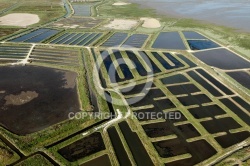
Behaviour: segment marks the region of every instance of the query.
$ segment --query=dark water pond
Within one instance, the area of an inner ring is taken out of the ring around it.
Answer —
[[[76,81],[77,73],[43,67],[31,66],[26,66],[6,67],[0,67],[0,73],[1,77],[0,82],[0,90],[6,91],[0,99],[0,124],[4,127],[16,134],[20,135],[24,135],[39,131],[64,120],[68,119],[68,112],[76,112],[80,111],[79,99],[78,98]]]
[[[161,32],[156,39],[152,46],[152,48],[171,49],[180,50],[185,50],[186,48],[178,32]]]
[[[199,50],[208,49],[220,47],[219,45],[209,40],[187,40],[187,41],[189,45],[192,50]]]
[[[238,72],[228,72],[227,74],[238,82],[243,86],[249,89],[250,89],[250,74],[246,73],[248,72],[240,71],[236,71]]]
[[[202,61],[207,64],[211,66],[217,67],[217,68],[229,70],[232,69],[237,69],[250,68],[250,62],[247,61],[239,56],[228,50],[221,48],[223,49],[219,49],[204,51],[194,53],[195,56]]]

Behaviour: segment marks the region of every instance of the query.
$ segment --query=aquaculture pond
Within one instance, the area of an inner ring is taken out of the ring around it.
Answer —
[[[156,120],[157,119],[156,117],[148,116],[146,116],[152,113],[154,114],[156,113],[160,113],[158,112],[162,113],[163,112],[156,108],[147,108],[145,109],[140,109],[136,111],[135,110],[135,115],[137,115],[136,118],[140,121]]]
[[[97,42],[97,38],[98,40],[102,35],[102,33],[97,33],[96,35],[83,45],[88,45],[93,44],[96,40]]]
[[[249,137],[249,133],[242,131],[238,133],[231,133],[231,129],[241,129],[241,125],[234,118],[226,116],[225,106],[229,108],[228,104],[224,102],[225,98],[219,100],[219,104],[215,103],[211,95],[206,93],[212,93],[219,97],[226,95],[234,95],[233,91],[203,69],[195,69],[183,74],[179,73],[168,77],[159,76],[161,82],[154,82],[151,87],[144,89],[145,83],[135,85],[135,87],[129,87],[121,88],[120,91],[124,97],[136,117],[140,122],[143,129],[147,137],[140,141],[149,140],[155,148],[161,158],[165,158],[164,161],[166,166],[177,165],[195,165],[211,157],[217,153],[210,141],[202,138],[199,129],[195,123],[190,123],[182,110],[180,111],[176,106],[173,98],[168,95],[172,93],[194,118],[206,129],[209,134],[214,134],[215,140],[224,148],[231,146],[243,141]],[[162,52],[152,52],[147,54],[155,65],[160,65],[169,67],[178,65],[179,59],[174,55]],[[247,102],[239,97],[235,97],[227,100],[234,100],[240,103],[241,107],[245,108],[243,112],[249,110],[250,106]],[[170,113],[177,113],[181,115],[181,119],[172,119],[168,118]],[[121,125],[119,125],[131,151],[131,146],[123,132]],[[236,115],[241,116],[235,107],[230,106],[234,111]],[[149,114],[154,115],[159,113],[163,116],[156,117],[148,116]],[[191,66],[195,66],[192,61],[187,61]],[[187,159],[182,159],[183,155],[189,155]],[[127,57],[133,61],[133,54]],[[232,139],[224,142],[222,140],[227,138]],[[146,52],[138,51],[138,53],[144,54]],[[245,113],[245,120],[249,117]],[[136,58],[137,62],[142,59]],[[172,162],[173,156],[175,161]],[[143,100],[139,100],[142,96]],[[204,94],[204,88],[206,90]],[[160,86],[164,88],[159,88]]]
[[[86,42],[87,43],[91,40],[97,35],[99,34],[95,33],[91,33],[91,34],[77,44],[78,45],[82,46],[86,46]]]
[[[118,62],[121,63],[119,66],[124,76],[124,79],[127,80],[133,79],[134,77],[128,66],[125,62],[121,54],[122,53],[118,51],[120,50],[113,50],[113,53],[116,59],[120,61]]]
[[[76,40],[72,41],[73,42],[69,44],[73,45],[76,45],[86,38],[86,37],[90,35],[90,33],[86,33],[79,35],[79,36]]]
[[[152,52],[153,56],[159,61],[166,70],[169,70],[174,68],[174,65],[172,64],[170,65],[160,54],[156,52]]]
[[[195,85],[191,84],[184,84],[180,85],[170,86],[167,87],[170,92],[174,95],[188,94],[189,95],[192,93],[200,92],[200,91]]]
[[[6,66],[0,68],[1,77],[0,82],[0,86],[2,91],[0,101],[0,108],[4,108],[0,112],[0,122],[1,126],[18,135],[24,135],[33,133],[44,129],[67,119],[69,110],[76,112],[80,111],[80,107],[76,82],[77,73],[68,71],[36,66]]]
[[[176,157],[174,162],[166,162],[165,165],[185,164],[185,161],[189,163],[185,165],[194,165],[203,161],[211,157],[217,153],[210,141],[200,138],[201,134],[196,125],[189,123],[181,111],[178,111],[171,98],[167,98],[169,93],[158,88],[159,84],[153,84],[151,88],[144,89],[145,84],[137,84],[134,88],[128,87],[120,89],[136,117],[141,123],[142,127],[150,142],[151,139],[153,145],[161,158],[169,158]],[[180,73],[166,78],[161,78],[162,82],[169,91],[174,95],[183,95],[181,96],[176,96],[182,105],[187,107],[187,109],[195,119],[201,119],[200,124],[206,129],[208,133],[212,134],[221,133],[214,136],[216,140],[223,148],[234,145],[248,138],[249,134],[243,131],[239,133],[231,133],[231,129],[240,129],[242,126],[234,119],[230,117],[217,117],[221,115],[227,115],[223,105],[216,104],[210,99],[211,95],[201,94],[200,86],[191,83],[194,82]],[[201,75],[211,82],[210,86],[215,85],[220,88],[226,94],[233,94],[230,90],[208,73],[200,69],[195,70],[187,73],[196,73],[197,78],[201,78],[206,82],[199,74]],[[248,109],[250,106],[247,102],[238,97],[234,99],[241,103],[242,107]],[[179,113],[182,117],[179,119],[173,119],[167,118],[169,113]],[[160,112],[162,116],[158,117],[146,116],[149,114],[156,114]],[[182,156],[187,154],[191,156],[187,159],[181,159]],[[140,98],[142,95],[143,99],[135,103],[133,102]],[[225,99],[220,99],[225,106],[229,108],[223,101]],[[222,140],[227,138],[232,139],[224,142]],[[125,135],[126,142],[129,144],[126,137]],[[236,110],[236,108],[230,108],[231,109]],[[238,115],[238,111],[234,113]],[[247,115],[244,116],[249,119]],[[202,87],[204,85],[200,83]]]
[[[127,166],[132,165],[128,156],[127,152],[126,152],[121,140],[117,131],[115,127],[112,127],[108,129],[108,133],[111,140],[111,142],[115,151],[116,155],[120,165],[123,166]]]
[[[160,122],[158,123],[153,123],[147,124],[142,126],[144,130],[148,137],[153,138],[164,136],[175,134],[173,130],[171,129],[170,125],[166,122]]]
[[[214,119],[206,121],[201,122],[201,123],[206,130],[210,133],[212,134],[220,132],[226,132],[232,129],[236,129],[241,127],[242,126],[238,124],[234,119],[230,117],[225,117],[227,118],[215,119]]]
[[[143,99],[145,100],[141,100],[135,103],[134,104],[133,99],[132,101],[130,97],[125,98],[127,99],[128,104],[132,103],[131,105],[132,107],[136,107],[148,105],[152,104],[152,103],[154,100],[154,98],[163,97],[166,95],[159,89],[148,89],[144,90],[143,92],[140,92],[145,94],[142,96],[146,96]],[[139,94],[138,97],[140,97]],[[164,105],[163,106],[164,108]]]
[[[35,47],[32,52],[30,56],[30,58],[32,58],[33,63],[40,63],[51,64],[55,64],[63,66],[79,66],[78,51],[68,50],[63,50],[51,48],[39,48]]]
[[[138,166],[154,166],[154,165],[142,142],[140,138],[138,136],[136,132],[133,132],[126,121],[122,121],[124,122],[119,123],[119,126],[131,152],[135,161]]]
[[[204,106],[192,108],[188,109],[191,114],[197,119],[207,118],[210,117],[216,117],[214,116],[225,114],[225,112],[222,108],[217,105],[211,105],[207,106]]]
[[[51,41],[50,43],[54,43],[52,44],[57,43],[58,43],[62,40],[67,38],[70,34],[66,34],[68,33],[64,34],[61,36]]]
[[[16,51],[14,50],[18,51],[22,51],[25,50],[30,49],[30,46],[20,46],[6,45],[2,45],[1,43],[0,48],[0,52],[7,51]]]
[[[250,112],[250,103],[246,102],[245,100],[240,97],[236,96],[237,97],[232,97],[233,100],[237,102],[235,103],[237,103],[241,106],[247,111]]]
[[[188,43],[190,48],[193,50],[199,50],[208,49],[220,47],[219,45],[214,42],[210,40],[187,40]]]
[[[88,34],[84,33],[86,34],[79,34],[81,35],[78,34],[70,38],[66,41],[65,40],[64,44],[73,45],[75,41],[76,41],[85,35],[85,36]],[[89,44],[97,38],[100,36],[98,35],[95,36],[95,37],[88,41],[85,45],[88,45]]]
[[[200,94],[196,95],[182,97],[178,97],[178,99],[182,104],[182,105],[186,106],[195,105],[200,105],[202,104],[211,102],[211,100],[204,94]]]
[[[182,158],[171,163],[167,163],[166,166],[171,165],[178,165],[182,163],[188,166],[191,166],[196,164],[209,158],[217,153],[216,151],[207,141],[203,140],[199,140],[191,142],[183,141],[182,140],[178,138],[173,138],[175,139],[171,139],[157,142],[152,143],[157,151],[162,158],[166,158],[173,157],[186,154],[188,153],[192,156],[188,159],[184,159],[186,161],[184,163]]]
[[[170,99],[166,99],[166,98],[158,100],[155,99],[157,98],[166,97],[165,93],[161,92],[163,91],[159,89],[154,89],[150,88],[152,89],[147,89],[140,93],[145,93],[142,96],[143,96],[143,100],[139,100],[139,101],[137,100],[142,98],[141,97],[140,95],[136,95],[138,96],[132,98],[130,97],[125,97],[128,103],[131,107],[135,107],[148,106],[148,105],[153,106],[160,111],[167,109],[175,108],[176,107]],[[133,102],[136,100],[138,102]]]
[[[179,74],[178,74],[164,78],[161,79],[162,83],[166,85],[170,84],[185,83],[190,81],[185,77],[186,76]]]
[[[5,64],[12,63],[16,63],[18,61],[15,59],[1,59],[0,57],[0,64]]]
[[[147,135],[147,136],[152,138],[165,136],[172,135],[181,135],[185,138],[183,139],[187,139],[195,137],[200,136],[199,132],[194,128],[192,124],[187,124],[175,126],[173,124],[171,121],[167,120],[166,122],[162,122],[154,123],[147,124],[142,126],[144,130]],[[180,137],[179,139],[181,139]]]
[[[222,48],[218,49],[210,50],[206,51],[202,51],[194,53],[193,53],[198,59],[211,66],[217,67],[218,68],[227,70],[238,69],[250,68],[250,62],[249,62],[236,54],[226,49]]]
[[[52,36],[53,36],[59,32],[58,30],[50,30],[48,31],[36,36],[24,41],[24,42],[33,43],[38,43],[43,41],[51,37]]]
[[[103,140],[102,135],[98,132],[96,132],[81,139],[59,150],[58,153],[60,154],[66,159],[71,162],[76,161],[82,158],[106,149]]]
[[[232,111],[239,117],[247,124],[250,125],[250,120],[249,115],[242,110],[235,104],[230,100],[228,99],[221,99],[220,101],[227,107]]]
[[[102,44],[102,46],[107,47],[112,47],[121,45],[125,40],[127,38],[128,34],[126,33],[116,33],[114,34],[107,40]]]
[[[126,47],[131,48],[129,47],[141,48],[144,44],[148,37],[148,35],[142,34],[134,34],[132,35],[123,43],[121,47]]]
[[[57,44],[70,45],[87,46],[92,44],[99,39],[102,35],[102,33],[66,33],[51,41],[50,43]]]
[[[177,54],[178,59],[179,58],[189,65],[190,68],[198,66],[196,64],[186,57],[180,54]]]
[[[80,165],[81,166],[112,166],[110,160],[109,156],[107,155],[102,155],[104,156],[97,157]]]
[[[148,92],[148,88],[150,88],[146,86],[146,83],[141,83],[143,84],[139,84],[135,85],[132,87],[121,88],[120,91],[125,97],[128,95],[135,95],[135,94]],[[151,82],[148,83],[152,84],[151,87],[155,87],[155,85]]]
[[[41,28],[41,29],[36,30],[23,35],[14,39],[10,40],[12,42],[22,42],[37,43],[41,42],[57,34],[59,31],[57,30],[45,28]]]
[[[186,39],[208,39],[206,37],[196,32],[192,31],[184,31],[181,33],[183,33]]]
[[[117,83],[133,79],[134,77],[131,71],[131,70],[124,60],[122,54],[117,50],[113,50],[112,49],[111,54],[107,51],[102,51],[101,50],[100,55],[102,58],[103,62],[106,69],[107,73],[109,76],[111,83]],[[119,61],[120,64],[119,65],[117,69],[114,65],[113,59],[112,61],[111,55],[113,56],[114,60]],[[120,73],[118,75],[118,68],[120,69]]]
[[[135,75],[137,71],[140,76],[152,75],[154,73],[162,72],[161,71],[157,66],[149,57],[146,53],[142,52],[135,52],[128,50],[126,51],[112,50],[111,55],[108,55],[102,54],[102,53],[106,53],[109,54],[108,52],[103,51],[101,52],[102,58],[105,66],[106,66],[107,72],[110,71],[110,72],[110,74],[113,73],[117,73],[117,71],[116,70],[121,70],[122,74],[120,73],[119,72],[120,76],[115,76],[116,74],[110,75],[112,81],[113,82],[114,82],[116,77],[117,82],[119,82],[132,79],[134,78],[134,74],[133,76],[132,72],[133,71]],[[118,61],[120,64],[117,69],[115,69],[113,65],[112,67],[115,70],[108,70],[108,69],[113,63],[111,59],[111,56],[115,59],[114,60]],[[147,71],[146,68],[151,69],[151,70]],[[126,61],[123,59],[126,58]],[[115,71],[114,72],[111,72],[111,71]],[[123,74],[124,78],[122,76]]]
[[[33,37],[41,34],[45,32],[49,31],[49,29],[43,28],[42,29],[38,29],[23,35],[14,39],[10,40],[12,42],[22,42],[29,39]]]
[[[142,59],[141,59],[138,55],[133,53],[134,52],[128,51],[126,51],[126,53],[129,59],[133,62],[138,73],[142,76],[146,76],[148,72],[146,70],[143,66],[141,62],[142,61],[144,60]],[[146,63],[145,61],[144,63]]]
[[[68,40],[74,38],[76,35],[76,33],[68,33],[67,36],[55,44],[63,44]]]
[[[228,88],[224,85],[209,74],[202,69],[197,69],[196,71],[199,73],[213,84],[226,94],[229,95],[233,95],[234,93]]]
[[[215,137],[215,139],[223,148],[227,148],[231,146],[241,142],[245,140],[250,137],[250,133],[247,131],[241,131],[243,132],[233,133],[227,133],[226,135]]]
[[[205,80],[201,77],[195,72],[194,71],[190,71],[186,73],[188,74],[188,75],[198,83],[202,86],[209,92],[214,96],[218,97],[223,95],[216,89]]]
[[[250,74],[244,71],[236,71],[234,72],[228,72],[227,74],[234,79],[243,86],[249,89],[250,89]]]
[[[109,76],[111,83],[115,83],[123,81],[122,80],[118,74],[116,69],[114,65],[113,66],[113,62],[108,51],[102,51],[101,50],[100,55],[102,58],[103,63],[106,69],[106,71]],[[109,74],[109,71],[114,71],[114,74]],[[101,65],[100,63],[99,65]]]
[[[148,63],[147,64],[150,68],[153,73],[157,73],[161,72],[161,71],[155,63],[148,55],[147,53],[143,51],[139,51],[138,53],[139,53],[141,57],[144,61],[144,62]]]
[[[184,65],[172,55],[169,53],[165,53],[164,51],[163,55],[167,58],[174,64],[175,68],[184,67]]]
[[[181,50],[186,50],[185,44],[183,42],[182,38],[181,38],[179,33],[177,32],[161,32],[156,39],[152,46],[152,48],[168,49]]]
[[[25,46],[26,47],[18,46],[12,46],[4,45],[0,45],[0,63],[4,63],[9,60],[10,62],[14,62],[25,58],[27,55],[31,47]]]

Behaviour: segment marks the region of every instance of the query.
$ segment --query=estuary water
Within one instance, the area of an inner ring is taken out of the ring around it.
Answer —
[[[237,29],[241,31],[245,31],[250,32],[250,0],[129,0],[129,1],[140,4],[143,6],[153,8],[158,12],[162,14],[167,14],[172,16],[188,18],[191,18],[221,25]]]

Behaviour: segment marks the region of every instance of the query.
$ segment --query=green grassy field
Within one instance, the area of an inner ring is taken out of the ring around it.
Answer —
[[[15,32],[17,32],[22,29],[16,28],[0,28],[1,32],[0,30],[0,38],[7,36],[14,33]]]
[[[16,166],[29,166],[33,165],[46,166],[53,166],[53,164],[52,164],[46,159],[42,156],[40,155],[36,155],[34,156],[33,156],[17,164]]]
[[[5,144],[0,140],[0,166],[4,166],[12,163],[18,160],[20,157],[12,150]]]
[[[232,154],[226,158],[221,161],[220,163],[216,164],[216,166],[224,166],[236,164],[239,164],[243,166],[248,166],[250,163],[250,154],[249,156],[250,147],[246,147]]]

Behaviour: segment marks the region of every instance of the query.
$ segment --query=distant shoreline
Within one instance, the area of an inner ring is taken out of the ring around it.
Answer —
[[[151,8],[156,10],[156,13],[174,18],[177,18],[192,19],[206,23],[210,23],[215,24],[219,26],[223,26],[234,29],[237,31],[242,32],[250,33],[250,21],[249,21],[244,17],[249,17],[249,20],[250,20],[250,11],[248,16],[240,17],[240,15],[235,14],[235,16],[230,16],[230,15],[226,17],[226,14],[222,14],[226,12],[230,13],[231,11],[226,9],[228,8],[223,8],[222,7],[223,11],[219,11],[215,9],[211,9],[212,12],[213,10],[214,15],[210,13],[206,12],[203,12],[207,14],[202,13],[198,7],[194,9],[194,10],[198,11],[194,14],[194,17],[190,16],[192,13],[192,11],[184,11],[187,7],[184,8],[182,7],[183,8],[178,7],[177,3],[171,3],[170,7],[163,10],[162,7],[167,5],[161,5],[158,3],[147,2],[147,0],[142,1],[136,0],[128,0],[128,2],[137,4],[141,6],[143,8]],[[190,5],[189,2],[182,2],[188,4],[187,6]],[[163,1],[161,4],[165,4]],[[183,14],[185,12],[188,14]],[[231,8],[235,9],[236,7],[235,8],[231,7]]]

